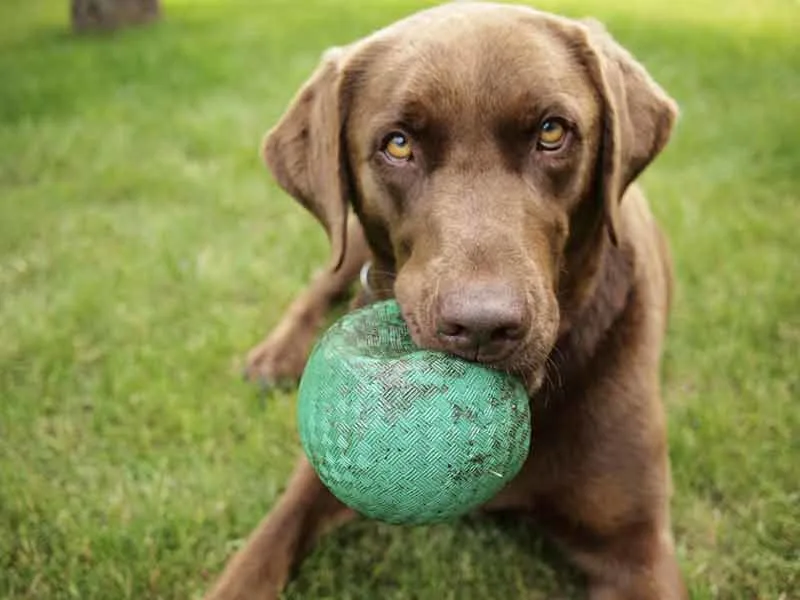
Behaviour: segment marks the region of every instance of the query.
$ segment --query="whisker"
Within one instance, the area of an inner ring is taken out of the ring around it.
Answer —
[[[527,377],[525,372],[520,372],[520,376],[523,382],[523,384],[527,391],[528,387],[529,389],[530,382],[528,377]]]
[[[545,384],[548,389],[552,389],[554,387],[553,382],[551,378],[549,366],[550,362],[549,356],[545,362]],[[545,406],[549,405],[550,399],[553,394],[547,392],[544,396],[544,400]]]
[[[567,363],[566,357],[559,347],[555,345],[554,352],[559,360],[556,364],[554,360],[553,367],[558,377],[558,387],[559,391],[563,391],[564,385],[561,372],[561,366]]]
[[[563,382],[558,364],[550,355],[545,360],[545,375],[548,387],[553,391],[557,391],[559,392],[563,391]],[[557,397],[557,395],[551,393],[547,395],[548,400],[552,397]],[[555,373],[556,380],[553,379],[551,371]]]

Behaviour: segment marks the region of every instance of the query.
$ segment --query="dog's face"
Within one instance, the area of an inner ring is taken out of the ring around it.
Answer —
[[[541,365],[555,341],[559,323],[558,278],[571,214],[589,186],[601,128],[600,98],[561,40],[547,29],[520,36],[519,20],[503,11],[453,25],[449,19],[434,20],[421,31],[400,32],[371,66],[377,76],[362,76],[352,103],[347,129],[347,145],[359,209],[378,245],[389,248],[396,262],[397,276],[394,291],[417,343],[512,369],[519,365]]]
[[[449,5],[418,14],[345,49],[331,52],[267,140],[264,153],[279,182],[318,217],[330,233],[337,263],[341,256],[348,199],[357,211],[378,262],[395,270],[394,292],[417,344],[525,374],[529,381],[538,381],[560,329],[560,306],[589,279],[607,236],[616,239],[617,205],[625,188],[664,145],[675,114],[672,104],[634,61],[601,31],[524,8],[476,3]]]

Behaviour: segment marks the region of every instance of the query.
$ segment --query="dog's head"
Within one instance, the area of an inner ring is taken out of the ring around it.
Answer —
[[[619,203],[627,187],[666,144],[677,108],[634,59],[597,25],[560,18],[520,7],[465,2],[424,11],[345,48],[331,50],[265,141],[264,155],[278,182],[324,224],[332,243],[333,269],[343,260],[348,206],[358,214],[378,263],[397,272],[393,290],[417,343],[514,371],[526,370],[533,379],[540,374],[559,333],[560,306],[578,278],[587,279],[603,246],[620,242]]]

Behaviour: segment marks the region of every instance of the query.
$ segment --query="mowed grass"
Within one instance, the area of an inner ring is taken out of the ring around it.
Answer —
[[[66,28],[66,1],[30,0],[0,6],[0,599],[59,599],[196,598],[279,495],[299,450],[292,392],[264,398],[237,378],[242,354],[278,320],[282,310],[328,256],[325,236],[308,216],[273,184],[256,155],[259,142],[328,45],[344,43],[423,5],[398,1],[167,1],[162,23],[109,36],[74,38]],[[603,20],[681,103],[683,115],[673,143],[644,178],[654,208],[672,239],[679,290],[663,369],[675,486],[674,525],[681,563],[694,598],[790,599],[800,594],[800,68],[800,6],[788,0],[688,2],[544,0],[538,6],[577,16],[591,14]],[[287,598],[460,599],[581,597],[580,579],[528,528],[511,521],[470,518],[453,525],[406,529],[359,521],[326,538],[302,566]]]

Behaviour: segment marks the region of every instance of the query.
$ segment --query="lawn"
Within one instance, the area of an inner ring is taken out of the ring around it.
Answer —
[[[162,23],[109,36],[74,38],[67,32],[67,0],[16,0],[0,5],[0,599],[196,598],[280,493],[298,450],[293,391],[264,397],[237,378],[242,355],[269,328],[327,255],[325,235],[307,215],[277,188],[258,160],[257,145],[327,46],[346,42],[415,9],[422,2],[167,0]],[[675,488],[673,516],[681,563],[694,598],[786,599],[800,595],[800,73],[800,7],[791,0],[678,1],[544,0],[538,6],[602,19],[682,105],[682,118],[673,143],[643,180],[673,243],[679,289],[663,368]],[[580,583],[534,532],[510,521],[470,518],[453,525],[406,529],[358,521],[327,538],[301,568],[286,597],[348,599],[480,599],[580,597]]]

